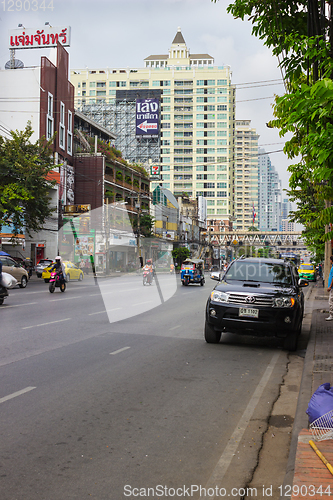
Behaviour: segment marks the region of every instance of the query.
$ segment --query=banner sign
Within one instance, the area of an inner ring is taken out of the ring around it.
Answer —
[[[22,28],[9,31],[9,49],[18,49],[41,48],[56,47],[58,42],[62,45],[67,47],[70,46],[70,27],[61,27],[57,28],[53,27],[48,27],[44,29],[28,29]]]
[[[136,99],[136,136],[146,136],[159,135],[159,99]]]

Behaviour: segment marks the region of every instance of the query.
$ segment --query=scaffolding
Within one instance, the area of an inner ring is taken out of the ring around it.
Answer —
[[[98,100],[94,103],[86,104],[82,103],[77,107],[82,113],[107,129],[116,134],[114,146],[121,151],[124,159],[131,163],[144,165],[147,169],[148,163],[160,164],[160,135],[156,136],[136,136],[136,99],[149,98],[156,98],[160,99],[162,91],[158,90],[145,89],[147,90],[117,90],[115,99],[109,103],[102,99]]]

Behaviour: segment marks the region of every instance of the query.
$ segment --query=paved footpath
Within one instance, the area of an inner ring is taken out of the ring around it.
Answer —
[[[296,432],[294,448],[291,448],[284,489],[284,495],[280,499],[305,500],[320,500],[333,498],[333,475],[311,447],[308,440],[313,440],[319,450],[333,467],[333,439],[316,441],[309,429],[308,418],[305,412],[312,394],[323,383],[328,382],[333,386],[333,321],[324,321],[328,314],[328,292],[322,286],[322,281],[318,281],[312,291],[310,300],[313,300],[313,308],[309,341],[306,354],[298,405],[296,416],[297,421],[294,430]]]

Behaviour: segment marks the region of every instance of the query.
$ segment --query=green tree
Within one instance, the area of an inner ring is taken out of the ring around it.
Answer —
[[[326,233],[324,227],[333,220],[333,208],[323,200],[333,200],[333,157],[331,153],[333,144],[333,84],[332,80],[333,66],[332,52],[333,42],[332,28],[328,39],[327,34],[331,20],[325,17],[325,3],[318,0],[282,0],[277,4],[275,0],[236,0],[226,8],[235,18],[248,19],[253,25],[252,33],[263,41],[264,45],[272,49],[273,54],[277,56],[284,79],[286,94],[275,98],[274,113],[275,119],[270,122],[269,126],[279,128],[281,138],[288,133],[292,133],[292,138],[286,142],[284,150],[290,160],[297,160],[287,168],[291,174],[288,193],[292,201],[296,202],[297,208],[293,213],[293,220],[304,224],[306,228],[304,235],[306,241],[320,252],[323,242],[333,238],[333,231]]]
[[[53,168],[50,146],[50,142],[40,139],[34,145],[30,141],[33,132],[29,121],[24,131],[12,131],[10,140],[0,137],[0,225],[3,229],[7,226],[12,226],[15,235],[24,232],[30,235],[32,231],[38,231],[42,229],[45,222],[52,214],[54,210],[50,206],[49,190],[56,182],[47,180],[47,176]]]
[[[154,226],[155,220],[151,215],[147,213],[142,213],[144,214],[140,214],[140,235],[147,237],[151,237],[153,233],[152,232]],[[138,231],[138,219],[136,216],[133,220],[133,230],[136,235]]]
[[[184,247],[178,247],[172,250],[172,256],[175,261],[177,261],[178,266],[180,266],[186,259],[190,257],[190,251],[188,248]]]

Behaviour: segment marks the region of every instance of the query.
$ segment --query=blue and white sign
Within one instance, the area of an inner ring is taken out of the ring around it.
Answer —
[[[159,99],[136,99],[136,135],[146,136],[157,135],[159,134]]]

